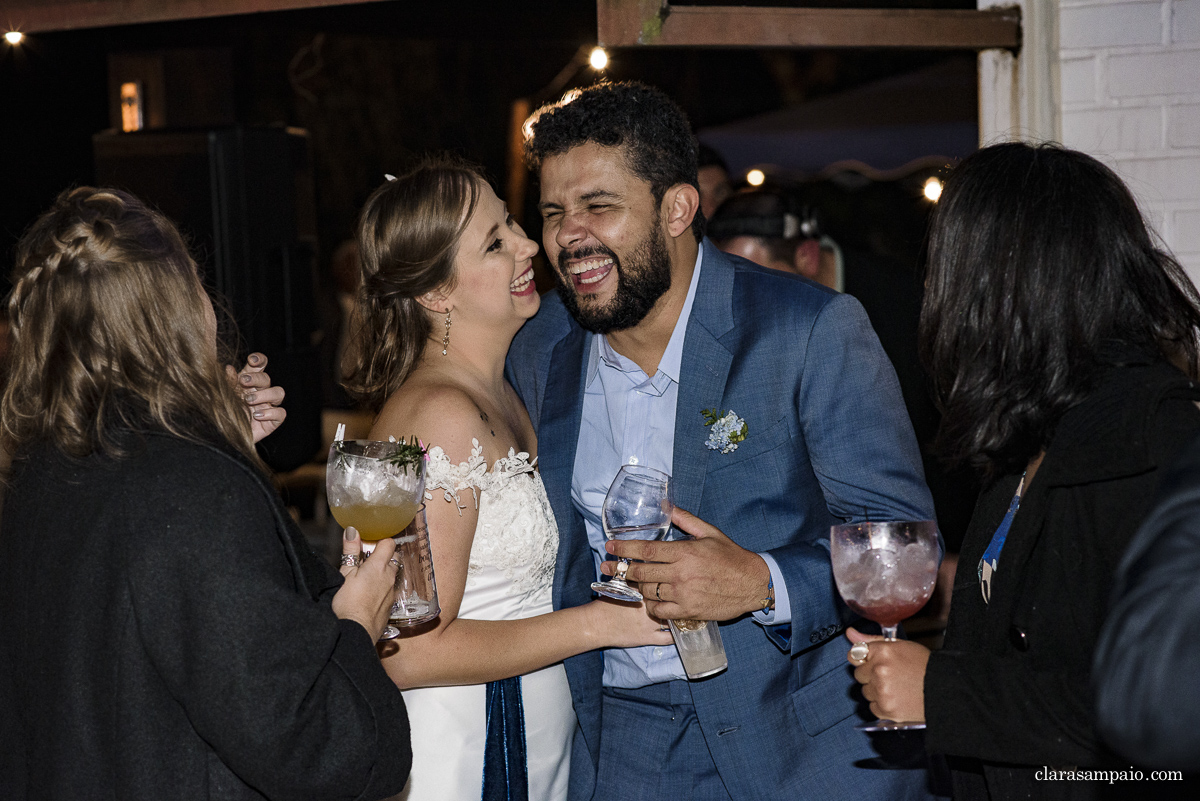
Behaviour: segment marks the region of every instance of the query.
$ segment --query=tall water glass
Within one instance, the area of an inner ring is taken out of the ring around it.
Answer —
[[[719,673],[727,668],[728,662],[717,622],[690,619],[668,620],[673,638],[687,677],[691,680],[701,679]]]
[[[395,626],[415,626],[435,618],[440,613],[424,504],[422,504],[409,525],[394,540],[396,544],[395,557],[402,563],[396,578],[396,599],[389,617],[389,623]]]

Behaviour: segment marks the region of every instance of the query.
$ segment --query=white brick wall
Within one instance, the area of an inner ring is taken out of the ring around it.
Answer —
[[[1065,145],[1093,154],[1114,168],[1135,192],[1147,219],[1200,285],[1200,0],[1149,0],[1145,2],[1106,0],[1060,0],[1059,34],[1063,141]]]
[[[1172,43],[1195,43],[1200,42],[1200,0],[1181,0],[1174,3],[1172,8],[1171,39]]]
[[[1167,146],[1174,148],[1200,148],[1200,104],[1172,106],[1167,109]]]

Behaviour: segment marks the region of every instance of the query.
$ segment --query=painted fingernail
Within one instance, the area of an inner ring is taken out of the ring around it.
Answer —
[[[262,363],[263,357],[261,354],[253,353],[248,356],[248,361],[251,365],[256,366],[260,365]]]
[[[253,413],[254,420],[255,419],[256,419],[260,420],[264,418],[264,412],[260,411],[257,411]]]
[[[347,527],[344,532],[344,537],[346,541],[354,541],[357,537],[357,533],[356,529],[352,527]]]
[[[248,374],[241,374],[239,378],[240,378],[241,383],[246,384],[252,383],[252,377]]]
[[[249,403],[253,403],[256,397],[256,391],[251,390],[244,393],[244,398],[245,402]]]

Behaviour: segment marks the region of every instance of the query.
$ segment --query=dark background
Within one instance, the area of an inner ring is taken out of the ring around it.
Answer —
[[[111,127],[108,64],[111,56],[196,49],[218,50],[231,71],[192,69],[166,88],[177,107],[232,92],[224,125],[297,127],[308,131],[315,202],[314,282],[326,345],[338,326],[329,259],[340,243],[351,237],[358,209],[387,173],[401,173],[414,158],[429,151],[450,150],[483,164],[503,198],[507,193],[512,103],[519,98],[558,99],[545,89],[582,48],[596,43],[596,0],[461,0],[453,3],[384,2],[320,9],[32,35],[17,47],[0,44],[0,296],[7,295],[16,242],[25,228],[64,188],[96,181],[92,136]],[[650,48],[610,49],[609,80],[637,79],[662,88],[684,108],[697,131],[787,107],[965,55],[952,51]],[[805,181],[803,193],[821,208],[823,228],[845,248],[885,255],[919,274],[922,244],[931,204],[921,197],[920,175],[875,182],[853,173]],[[314,387],[308,353],[297,356],[294,382],[286,372],[291,432],[301,434],[288,465],[308,459],[320,404],[339,405],[328,346],[322,345],[323,387]],[[537,185],[527,181],[522,222],[530,236],[540,241],[540,219],[533,213]],[[756,5],[889,5],[885,2],[760,2]],[[586,65],[562,89],[589,84],[600,77]],[[904,5],[974,8],[963,0],[919,0]],[[544,269],[538,269],[540,289],[549,287]],[[275,354],[273,372],[290,364]]]
[[[453,150],[482,163],[504,195],[512,100],[538,94],[583,45],[595,43],[595,0],[529,0],[519,3],[467,0],[453,3],[385,3],[35,35],[16,48],[0,43],[0,154],[4,161],[0,210],[0,273],[8,280],[16,238],[61,189],[95,180],[91,136],[110,126],[107,73],[108,54],[179,48],[227,48],[232,55],[235,122],[246,125],[291,125],[306,129],[311,136],[317,197],[318,265],[324,266],[337,243],[351,236],[357,209],[386,172],[397,173],[416,155],[431,150]],[[697,130],[790,105],[933,63],[954,54],[925,51],[626,49],[611,50],[607,78],[634,78],[662,87],[684,107]],[[916,257],[925,213],[911,187],[898,188],[909,228],[907,247]],[[884,188],[884,200],[871,200],[871,216],[895,222],[897,211]],[[586,66],[568,86],[589,84],[598,76]],[[539,220],[526,213],[523,220],[532,237],[539,233]],[[880,188],[862,186],[857,189],[880,196]],[[858,236],[848,229],[841,238]]]

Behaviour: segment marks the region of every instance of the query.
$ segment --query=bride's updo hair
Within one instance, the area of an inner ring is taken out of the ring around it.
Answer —
[[[380,186],[367,200],[359,220],[357,235],[362,282],[356,304],[345,386],[350,393],[376,410],[401,386],[419,361],[433,330],[436,315],[417,301],[431,291],[448,291],[455,283],[454,267],[459,241],[474,212],[485,179],[479,167],[451,157],[441,156],[428,159],[411,171]]]
[[[197,268],[173,223],[128,193],[115,189],[80,187],[61,193],[54,205],[31,226],[18,245],[12,291],[8,305],[12,341],[9,378],[0,407],[0,434],[8,451],[18,455],[36,442],[47,442],[71,456],[82,457],[97,452],[121,456],[116,434],[120,429],[163,430],[189,439],[224,440],[255,460],[250,423],[239,394],[219,362],[213,322]]]

